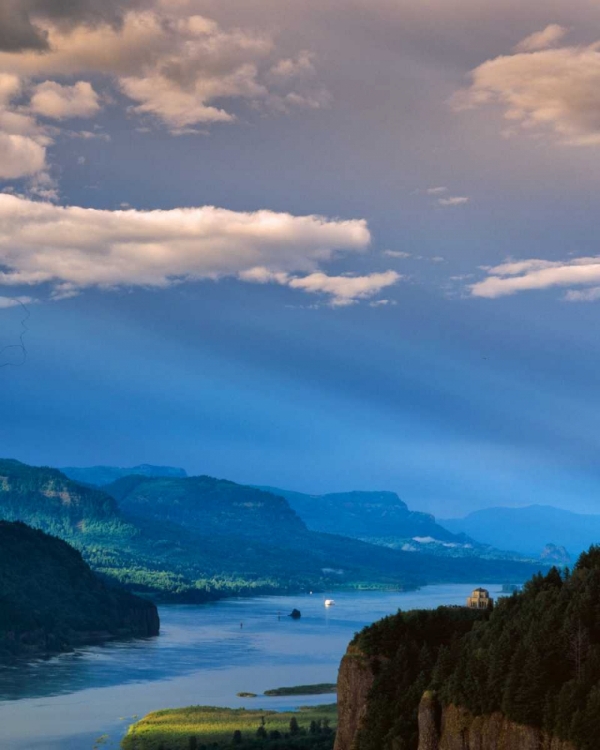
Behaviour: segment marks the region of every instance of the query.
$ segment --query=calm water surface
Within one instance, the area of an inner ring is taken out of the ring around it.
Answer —
[[[400,609],[433,608],[441,604],[462,604],[474,585],[434,585],[415,592],[399,593],[367,592],[339,592],[334,595],[336,607],[324,608],[324,595],[238,599],[200,606],[170,605],[160,608],[162,629],[159,638],[115,643],[86,648],[70,654],[16,668],[0,669],[0,750],[91,750],[102,735],[102,747],[116,750],[128,725],[135,719],[160,708],[186,706],[190,704],[283,709],[333,700],[333,696],[241,699],[235,696],[239,691],[258,692],[281,686],[335,681],[340,660],[353,633],[376,620]],[[296,622],[285,616],[295,607],[302,611],[302,618]],[[495,597],[501,586],[487,586]]]

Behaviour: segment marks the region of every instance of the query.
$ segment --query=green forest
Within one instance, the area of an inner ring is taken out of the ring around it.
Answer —
[[[600,732],[600,547],[593,547],[580,557],[572,571],[553,568],[546,575],[538,574],[531,578],[522,591],[500,599],[491,613],[482,613],[462,608],[440,608],[434,611],[401,612],[368,627],[355,637],[350,649],[376,659],[376,680],[371,694],[366,722],[358,737],[357,750],[416,750],[418,745],[417,712],[419,701],[426,690],[435,690],[444,705],[461,705],[477,716],[499,711],[515,722],[541,728],[552,736],[571,741],[578,750],[595,750]]]
[[[112,586],[108,586],[93,573],[77,551],[63,541],[22,524],[0,521],[0,660],[12,656],[63,651],[79,643],[117,635],[157,635],[159,626],[157,611],[152,603]]]
[[[524,562],[477,559],[446,560],[427,555],[394,550],[335,535],[310,531],[282,497],[250,487],[209,477],[125,477],[102,489],[76,483],[56,469],[32,467],[13,460],[0,459],[0,519],[21,521],[59,537],[76,547],[93,569],[107,580],[117,581],[133,591],[160,600],[201,603],[230,595],[250,595],[345,588],[413,588],[427,583],[469,581],[475,575],[481,582],[497,580],[520,581],[530,576],[538,567]]]

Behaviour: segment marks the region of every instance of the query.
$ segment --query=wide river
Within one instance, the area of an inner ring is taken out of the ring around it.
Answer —
[[[193,704],[282,709],[334,700],[334,696],[241,699],[235,696],[240,691],[259,693],[275,687],[336,681],[338,665],[353,634],[377,619],[401,609],[434,608],[442,604],[463,604],[474,585],[433,585],[414,592],[336,592],[334,607],[325,608],[323,595],[232,599],[202,606],[176,605],[161,607],[161,635],[157,638],[114,643],[81,649],[74,653],[0,671],[0,750],[91,750],[95,746],[116,749],[129,724],[150,711]],[[303,615],[298,621],[286,616],[295,606]],[[499,594],[500,586],[488,586],[493,596]]]

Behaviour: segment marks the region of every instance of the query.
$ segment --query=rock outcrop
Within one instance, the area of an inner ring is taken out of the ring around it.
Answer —
[[[549,736],[539,729],[514,723],[500,713],[483,716],[474,716],[466,709],[453,705],[441,707],[434,694],[428,692],[424,694],[419,707],[419,743],[418,750],[576,750],[572,744]]]
[[[342,660],[339,668],[337,688],[338,702],[338,726],[334,750],[351,750],[354,740],[366,713],[368,696],[374,681],[377,664],[379,660],[367,657],[351,645]]]
[[[367,700],[376,675],[383,664],[389,661],[382,657],[369,657],[353,646],[349,646],[348,650],[342,660],[338,674],[337,692],[338,702],[338,727],[335,742],[334,750],[351,750],[352,746],[367,710]]]
[[[475,716],[460,706],[442,706],[434,693],[428,691],[422,696],[418,713],[419,741],[418,750],[576,750],[571,743],[550,736],[537,728],[514,723],[500,713],[483,716]],[[377,673],[386,660],[366,656],[351,645],[340,665],[338,680],[338,726],[334,750],[360,750],[359,731],[367,715],[369,695]]]

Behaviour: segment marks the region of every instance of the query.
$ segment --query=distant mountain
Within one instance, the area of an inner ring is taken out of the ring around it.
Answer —
[[[409,552],[419,552],[446,557],[475,557],[489,559],[514,559],[523,557],[516,553],[508,553],[477,541],[463,533],[454,533],[438,523],[433,515],[409,509],[396,493],[388,491],[357,491],[319,495],[312,495],[270,487],[261,487],[267,491],[283,496],[311,530],[339,534],[371,543]]]
[[[122,590],[109,587],[94,575],[79,553],[63,541],[22,524],[0,521],[0,657],[64,651],[75,645],[115,636],[149,636],[158,634],[159,622],[156,608],[152,603]]]
[[[309,528],[327,533],[339,534],[356,538],[383,539],[393,537],[400,539],[425,538],[430,537],[439,541],[464,543],[464,538],[458,539],[456,535],[436,523],[434,516],[426,513],[410,511],[406,503],[402,501],[396,493],[387,491],[357,491],[316,495],[305,494],[273,487],[262,487],[262,489],[284,497]]]
[[[520,579],[517,571],[536,570],[531,564],[507,560],[502,562],[475,556],[468,560],[441,560],[429,553],[428,537],[420,537],[425,552],[415,551],[419,544],[409,552],[392,548],[391,544],[374,545],[345,535],[351,528],[360,529],[360,516],[355,520],[350,513],[348,523],[336,529],[334,524],[326,527],[335,533],[320,533],[309,529],[288,504],[285,492],[241,485],[229,481],[202,476],[178,479],[127,477],[103,488],[116,499],[123,514],[133,523],[172,524],[174,528],[184,528],[190,534],[208,535],[213,545],[222,542],[227,557],[246,549],[255,551],[257,542],[267,546],[271,554],[277,556],[279,572],[295,570],[321,579],[317,585],[353,584],[357,581],[412,585],[417,581],[470,580],[474,576],[488,580]],[[415,516],[410,530],[421,533],[433,532],[449,540],[458,538],[435,524],[433,517],[408,511],[403,503],[392,493],[349,493],[345,495],[332,495],[332,513],[344,506],[342,498],[353,497],[358,517],[366,496],[378,511],[373,513],[374,527],[390,535],[393,531],[390,523],[386,528],[378,519],[382,506],[390,508],[390,514]],[[300,510],[297,493],[293,493],[295,509]]]
[[[495,507],[476,511],[461,519],[440,520],[440,524],[456,534],[462,532],[484,543],[538,557],[549,543],[565,548],[571,556],[576,556],[591,545],[600,543],[600,515],[588,515],[575,513],[550,506],[532,505],[527,507],[517,508]]]
[[[155,477],[186,477],[187,473],[184,469],[175,467],[163,466],[156,466],[148,464],[142,464],[137,466],[126,468],[107,466],[77,467],[65,467],[60,469],[61,472],[71,479],[88,485],[103,486],[111,483],[124,476],[135,475]]]
[[[229,481],[205,476],[182,478],[166,478],[131,476],[117,480],[103,489],[117,501],[122,512],[128,515],[183,525],[188,528],[195,528],[203,534],[252,537],[265,540],[277,537],[281,541],[306,532],[306,527],[283,497]]]
[[[93,569],[122,583],[134,591],[168,599],[201,602],[232,595],[330,589],[338,585],[399,588],[412,587],[428,582],[491,581],[520,582],[537,570],[534,566],[518,562],[478,559],[444,559],[427,554],[401,551],[340,536],[310,531],[281,496],[210,477],[173,478],[132,476],[123,478],[101,490],[74,482],[57,470],[27,466],[16,461],[0,460],[0,518],[13,521],[19,520],[63,538],[78,549]]]

